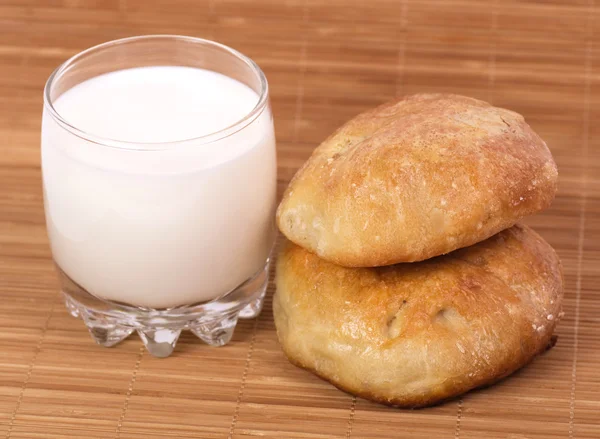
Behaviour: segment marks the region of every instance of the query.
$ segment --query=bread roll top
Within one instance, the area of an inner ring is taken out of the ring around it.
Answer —
[[[479,242],[513,225],[520,219],[549,206],[555,195],[557,183],[557,168],[550,152],[543,140],[532,130],[521,115],[472,98],[454,95],[429,94],[410,96],[381,106],[356,117],[340,128],[319,146],[291,182],[277,211],[278,226],[288,239],[327,260],[346,267],[369,267],[424,260]]]

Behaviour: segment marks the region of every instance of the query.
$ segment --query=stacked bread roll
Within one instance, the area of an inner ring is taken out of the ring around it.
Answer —
[[[382,403],[404,407],[423,407],[494,382],[522,367],[551,345],[552,334],[561,315],[562,289],[562,266],[553,249],[529,227],[516,224],[520,219],[548,207],[556,194],[557,168],[546,145],[519,114],[471,98],[454,95],[415,95],[386,104],[356,117],[337,130],[319,146],[291,182],[276,213],[279,228],[289,241],[278,256],[274,317],[281,346],[292,363],[309,370],[345,391]]]

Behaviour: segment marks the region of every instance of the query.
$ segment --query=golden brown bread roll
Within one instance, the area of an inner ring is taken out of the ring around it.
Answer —
[[[538,235],[527,227],[517,225],[473,246],[423,262],[376,268],[345,268],[325,261],[290,242],[280,254],[277,266],[277,289],[273,305],[277,332],[282,348],[292,363],[309,370],[344,390],[374,401],[404,407],[417,407],[430,405],[478,387],[490,384],[522,367],[548,347],[556,324],[561,316],[562,288],[561,264],[553,249]]]
[[[435,94],[412,96],[384,105],[360,115],[345,124],[319,146],[308,161],[297,173],[287,189],[277,212],[278,226],[288,239],[329,261],[348,267],[368,267],[423,260],[479,242],[514,224],[521,218],[549,206],[556,192],[557,168],[546,145],[519,114],[468,97]]]

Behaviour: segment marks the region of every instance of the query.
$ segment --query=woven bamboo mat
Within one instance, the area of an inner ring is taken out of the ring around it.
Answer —
[[[600,113],[600,75],[600,17],[591,0],[403,1],[381,0],[0,0],[0,438],[218,438],[256,436],[274,438],[600,438]],[[210,349],[188,334],[182,336],[172,358],[156,359],[145,353],[137,336],[111,349],[95,346],[81,322],[68,316],[58,294],[44,227],[38,147],[43,84],[53,68],[77,51],[106,40],[146,33],[179,33],[215,39],[241,50],[259,62],[270,80],[278,141],[280,191],[319,141],[346,119],[395,95],[427,91],[446,91],[472,95],[521,112],[550,145],[560,169],[560,191],[551,209],[528,220],[560,253],[566,274],[565,317],[558,330],[558,345],[526,368],[493,387],[434,408],[409,412],[386,408],[350,396],[287,363],[277,345],[269,300],[259,320],[241,322],[230,346]]]

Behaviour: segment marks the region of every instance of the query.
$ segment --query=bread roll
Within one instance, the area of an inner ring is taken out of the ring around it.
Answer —
[[[549,346],[552,334],[560,317],[563,286],[561,264],[553,249],[531,229],[517,225],[473,246],[423,262],[376,268],[345,268],[325,261],[290,242],[280,254],[277,265],[277,289],[273,305],[278,338],[285,353],[293,364],[309,370],[347,392],[381,403],[404,407],[419,407],[433,404],[475,388],[493,383],[525,365]]]
[[[521,218],[549,206],[555,195],[557,182],[557,168],[546,145],[519,114],[468,97],[434,94],[412,96],[386,104],[356,117],[340,128],[319,146],[291,182],[277,211],[278,226],[288,239],[329,261],[348,267],[368,267],[423,260],[479,242],[514,224]]]

